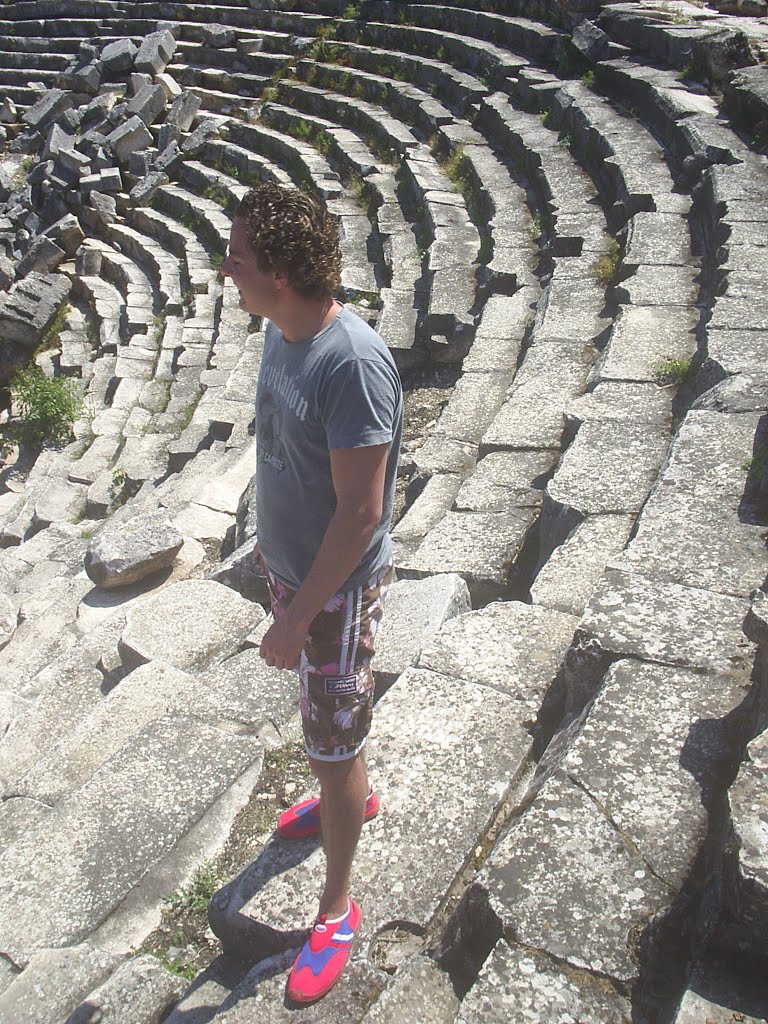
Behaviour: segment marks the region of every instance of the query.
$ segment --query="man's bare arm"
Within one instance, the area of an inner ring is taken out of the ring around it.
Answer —
[[[385,479],[389,444],[334,450],[330,451],[331,473],[337,504],[309,573],[283,616],[272,625],[263,638],[260,651],[267,664],[280,668],[295,668],[311,622],[354,571],[368,546],[382,515]]]

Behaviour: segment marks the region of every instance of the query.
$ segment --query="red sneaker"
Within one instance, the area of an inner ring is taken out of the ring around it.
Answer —
[[[348,912],[340,921],[327,923],[326,915],[319,916],[315,922],[312,932],[295,961],[288,978],[286,994],[295,1003],[306,1004],[314,1002],[326,994],[337,981],[348,959],[353,938],[361,918],[359,907],[350,898]]]
[[[289,839],[300,839],[320,833],[320,821],[319,798],[313,798],[293,805],[281,815],[278,822],[277,831],[282,838]],[[366,800],[364,821],[367,821],[376,816],[379,810],[379,800],[375,792],[371,790]]]

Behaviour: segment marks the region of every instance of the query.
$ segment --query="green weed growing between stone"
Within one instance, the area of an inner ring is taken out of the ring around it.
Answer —
[[[5,425],[4,442],[27,444],[33,447],[59,444],[68,440],[74,423],[83,409],[83,400],[72,381],[61,377],[47,378],[37,365],[31,365],[19,371],[12,380],[10,387],[14,410],[18,410],[18,418]]]
[[[599,260],[595,267],[595,274],[598,280],[606,286],[614,285],[617,280],[620,263],[620,245],[617,239],[613,238],[609,241],[608,252]]]
[[[689,358],[669,358],[661,361],[654,366],[652,371],[654,379],[660,384],[668,386],[681,386],[689,382],[692,373],[693,359]]]

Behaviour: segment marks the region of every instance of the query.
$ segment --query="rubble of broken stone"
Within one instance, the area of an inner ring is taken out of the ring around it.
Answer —
[[[146,204],[156,189],[167,183],[183,157],[195,154],[219,129],[217,121],[207,119],[195,126],[202,101],[193,92],[183,89],[166,71],[177,44],[171,28],[160,25],[137,46],[129,37],[107,42],[102,48],[84,41],[68,67],[60,74],[57,87],[48,90],[20,117],[11,99],[0,100],[0,117],[10,142],[7,161],[0,163],[0,383],[7,383],[14,371],[27,361],[71,290],[70,261],[77,256],[86,234],[98,233],[116,219],[121,203]]]

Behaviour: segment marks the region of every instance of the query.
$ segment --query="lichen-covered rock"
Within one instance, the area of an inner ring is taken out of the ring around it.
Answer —
[[[734,830],[739,842],[738,883],[733,910],[736,918],[745,926],[757,949],[765,949],[768,942],[768,796],[765,785],[768,769],[768,732],[763,732],[750,743],[747,750],[748,760],[742,765],[738,776],[729,793]]]

